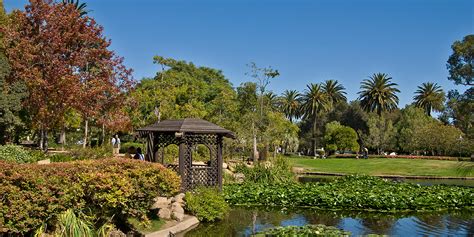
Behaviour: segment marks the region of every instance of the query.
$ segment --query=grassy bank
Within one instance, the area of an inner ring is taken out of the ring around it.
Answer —
[[[400,159],[390,159],[386,158],[372,159],[342,159],[338,158],[328,159],[313,159],[297,157],[290,157],[289,159],[292,165],[296,167],[307,168],[309,171],[335,173],[354,174],[379,175],[395,175],[418,176],[459,176],[463,175],[472,177],[474,175],[472,171],[468,173],[461,171],[462,164],[461,162],[440,160],[422,160]]]

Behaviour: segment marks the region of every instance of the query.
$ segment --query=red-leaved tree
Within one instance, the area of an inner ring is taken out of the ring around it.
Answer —
[[[50,0],[30,0],[24,11],[14,11],[11,16],[12,24],[7,28],[2,30],[5,36],[6,48],[6,53],[12,68],[11,80],[24,80],[29,88],[29,96],[26,105],[33,118],[34,127],[42,132],[40,145],[43,149],[47,149],[47,132],[63,125],[65,114],[68,109],[73,108],[81,113],[86,124],[90,118],[99,118],[103,106],[108,99],[122,96],[132,86],[131,71],[123,65],[123,59],[116,56],[114,52],[108,49],[110,42],[103,34],[103,28],[95,22],[93,18],[86,16],[81,16],[79,11],[71,4],[60,3]]]

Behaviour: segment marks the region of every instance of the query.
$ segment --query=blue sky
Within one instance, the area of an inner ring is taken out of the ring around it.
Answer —
[[[349,101],[356,99],[361,81],[376,72],[388,73],[399,86],[400,107],[411,102],[416,86],[428,81],[437,82],[446,90],[456,87],[447,79],[446,61],[451,53],[450,44],[466,35],[474,33],[474,0],[362,0],[358,1],[324,0],[319,1],[289,0],[200,0],[83,0],[92,11],[88,14],[104,26],[106,36],[112,40],[112,49],[125,58],[125,64],[134,69],[134,78],[153,77],[160,68],[152,63],[153,55],[158,55],[191,61],[198,65],[221,69],[234,86],[252,79],[245,76],[247,62],[255,62],[262,67],[270,65],[282,74],[270,84],[269,89],[279,93],[287,89],[304,90],[309,83],[316,83],[329,79],[337,79],[347,88]],[[23,8],[27,0],[3,0],[7,11],[17,8]],[[457,87],[463,91],[466,87]]]

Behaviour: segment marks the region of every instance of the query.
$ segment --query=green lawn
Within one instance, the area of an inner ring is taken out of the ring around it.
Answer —
[[[431,160],[399,159],[389,159],[385,158],[373,159],[343,159],[339,158],[327,159],[314,159],[295,157],[288,158],[293,165],[293,166],[305,168],[310,171],[334,173],[354,174],[381,175],[399,175],[434,176],[462,176],[461,162],[455,161]],[[471,177],[474,176],[472,170],[469,174],[463,174]]]

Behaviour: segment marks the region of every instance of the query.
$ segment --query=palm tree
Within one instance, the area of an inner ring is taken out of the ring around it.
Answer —
[[[428,116],[431,116],[431,111],[441,111],[443,108],[443,104],[445,99],[445,95],[441,87],[436,83],[426,82],[428,83],[422,83],[422,85],[418,86],[418,90],[415,93],[414,100],[416,107],[423,108]]]
[[[81,17],[87,14],[89,11],[86,10],[87,4],[85,3],[80,3],[79,0],[62,0],[62,3],[65,4],[73,4],[75,8],[79,11]]]
[[[301,95],[298,91],[294,90],[285,90],[281,98],[281,110],[290,121],[291,122],[293,122],[293,118],[298,118],[300,114]]]
[[[279,99],[277,95],[271,91],[264,93],[264,97],[263,100],[266,108],[268,108],[272,111],[276,110],[278,107],[279,103]]]
[[[323,91],[327,94],[331,103],[336,103],[347,99],[345,95],[346,94],[345,89],[345,87],[336,80],[326,80],[322,85],[322,87]]]
[[[330,100],[328,96],[324,91],[320,84],[312,84],[308,85],[302,100],[303,100],[302,109],[305,118],[312,118],[313,122],[313,141],[312,145],[313,155],[317,154],[316,153],[316,143],[317,121],[318,113],[325,110],[329,109],[330,105]]]
[[[399,100],[396,94],[400,92],[395,86],[399,86],[395,83],[391,82],[391,77],[384,73],[377,73],[362,82],[360,87],[361,91],[357,93],[360,94],[359,98],[361,101],[361,105],[363,109],[369,112],[376,111],[379,116],[384,111],[389,111],[394,110],[397,106]]]

